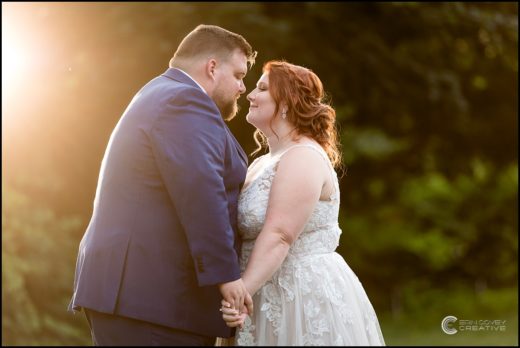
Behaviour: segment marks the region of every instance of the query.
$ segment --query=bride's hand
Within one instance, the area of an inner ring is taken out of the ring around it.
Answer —
[[[248,315],[247,306],[244,306],[244,312],[240,313],[239,314],[239,310],[232,308],[230,304],[223,299],[221,302],[222,306],[220,310],[222,314],[223,319],[228,327],[238,327],[242,328],[246,317]]]

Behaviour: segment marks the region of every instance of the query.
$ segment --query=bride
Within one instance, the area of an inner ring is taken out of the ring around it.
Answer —
[[[267,143],[269,152],[255,160],[248,169],[246,180],[239,199],[238,224],[243,241],[240,263],[243,282],[253,297],[255,311],[250,317],[247,312],[240,313],[223,300],[221,310],[228,327],[238,327],[233,342],[221,341],[217,344],[254,345],[385,345],[375,312],[360,281],[341,256],[335,252],[341,232],[338,221],[340,199],[338,179],[334,168],[340,165],[340,159],[334,109],[323,101],[323,86],[317,75],[308,69],[281,61],[270,61],[264,65],[263,73],[255,88],[247,97],[250,103],[247,121],[256,127],[255,138],[260,149]]]

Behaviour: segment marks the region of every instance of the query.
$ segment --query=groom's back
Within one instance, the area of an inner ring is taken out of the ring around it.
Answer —
[[[164,112],[164,108],[171,102],[175,102],[175,95],[186,86],[161,76],[159,76],[148,83],[136,94],[121,117],[111,135],[102,161],[94,203],[93,219],[99,219],[99,223],[120,226],[133,216],[134,218],[145,210],[150,210],[152,205],[158,209],[173,208],[159,171],[150,141],[149,134],[156,118]]]
[[[245,164],[240,160],[233,141],[225,130],[225,125],[215,104],[202,90],[185,80],[181,82],[171,77],[186,78],[170,69],[167,73],[152,80],[143,87],[130,102],[111,135],[101,166],[91,221],[81,242],[76,269],[75,290],[70,308],[86,307],[104,313],[111,313],[190,331],[202,328],[217,335],[224,335],[228,330],[215,309],[214,318],[208,319],[208,309],[219,302],[219,293],[215,286],[199,286],[193,256],[174,201],[180,198],[172,192],[172,176],[190,177],[189,166],[208,166],[204,159],[188,154],[183,144],[178,148],[167,146],[173,138],[186,139],[186,130],[182,128],[163,129],[166,120],[183,119],[183,124],[188,123],[194,132],[202,121],[226,155],[221,158],[226,164],[224,179],[228,198],[225,209],[229,212],[236,212],[236,197],[245,173]],[[204,206],[191,206],[189,215],[201,217]],[[183,157],[173,171],[168,161],[178,157]],[[186,320],[187,308],[195,313],[191,320]],[[203,106],[203,113],[193,111],[195,106]],[[223,252],[213,244],[214,253]],[[216,227],[206,226],[207,234]],[[165,175],[165,165],[170,167]],[[200,321],[206,321],[202,327]]]

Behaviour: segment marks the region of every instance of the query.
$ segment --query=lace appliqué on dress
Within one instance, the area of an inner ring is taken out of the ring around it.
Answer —
[[[384,345],[377,318],[360,282],[341,256],[334,252],[338,245],[341,232],[338,221],[340,199],[338,179],[324,151],[312,145],[296,145],[310,147],[319,152],[330,166],[334,189],[329,201],[319,201],[298,239],[293,243],[285,260],[269,281],[253,296],[255,311],[253,318],[247,318],[242,329],[237,330],[237,345]],[[240,194],[238,206],[238,225],[243,241],[240,263],[242,273],[244,271],[255,241],[264,224],[270,190],[280,156],[271,158],[262,158],[262,171]]]

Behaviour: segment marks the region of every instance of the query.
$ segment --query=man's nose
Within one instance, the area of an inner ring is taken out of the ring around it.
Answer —
[[[246,92],[246,88],[244,83],[243,82],[242,80],[240,84],[240,88],[239,90],[240,94],[242,94]]]

